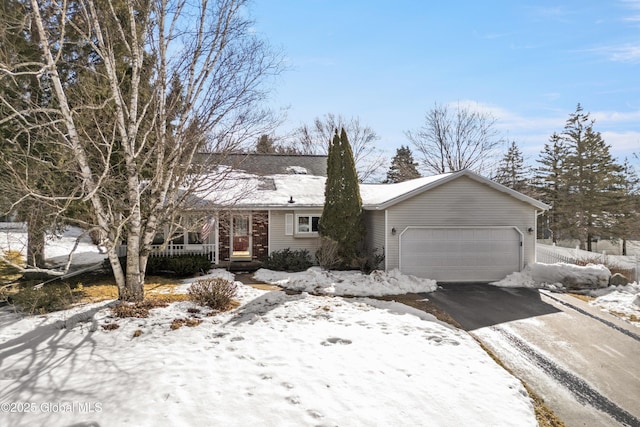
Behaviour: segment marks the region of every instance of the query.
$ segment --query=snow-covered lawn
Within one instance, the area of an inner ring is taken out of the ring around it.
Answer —
[[[88,305],[44,316],[20,318],[4,308],[0,320],[0,383],[3,390],[0,426],[85,424],[110,426],[279,425],[418,425],[455,426],[464,425],[521,426],[536,425],[532,404],[520,383],[492,360],[467,333],[436,321],[432,316],[397,303],[302,294],[290,296],[281,291],[261,291],[242,285],[239,292],[240,307],[230,312],[209,317],[201,313],[202,325],[170,330],[172,319],[188,317],[192,303],[182,302],[154,310],[148,319],[113,319],[105,304]],[[107,332],[100,326],[116,321],[121,327]],[[6,409],[21,409],[22,413],[7,413]],[[143,333],[134,339],[135,330]]]

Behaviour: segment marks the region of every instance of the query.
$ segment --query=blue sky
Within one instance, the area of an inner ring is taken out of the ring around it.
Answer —
[[[531,164],[551,134],[560,131],[578,103],[596,120],[595,130],[600,131],[616,157],[621,158],[640,151],[640,0],[560,1],[499,1],[341,0],[253,0],[251,11],[256,31],[284,54],[288,68],[278,79],[271,102],[273,108],[288,107],[287,120],[277,132],[281,134],[326,113],[360,117],[360,122],[373,128],[381,138],[377,144],[391,157],[398,146],[410,144],[403,132],[417,129],[424,123],[424,114],[436,104],[459,103],[490,112],[497,118],[499,130],[506,139],[517,142]]]

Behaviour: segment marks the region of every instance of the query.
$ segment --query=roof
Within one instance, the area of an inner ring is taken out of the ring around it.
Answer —
[[[464,176],[483,184],[533,206],[541,210],[549,210],[551,206],[500,184],[466,169],[460,171],[416,179],[397,184],[385,184],[391,186],[398,186],[404,184],[404,191],[391,192],[383,191],[378,190],[379,197],[388,195],[392,196],[379,200],[372,199],[370,204],[365,203],[365,198],[363,195],[363,208],[374,210],[384,209],[415,196],[416,195],[442,185],[446,183]]]
[[[238,208],[260,208],[281,209],[304,208],[323,208],[324,202],[325,176],[278,174],[266,176],[260,176],[239,172],[229,177],[230,181],[216,192],[203,197],[207,200],[223,205],[222,200],[234,200],[234,206]],[[550,206],[516,191],[485,178],[468,170],[419,178],[395,184],[360,184],[360,191],[363,203],[363,208],[367,210],[382,210],[422,193],[464,176],[479,182],[537,208],[541,210],[548,210]]]
[[[299,174],[319,176],[326,176],[327,162],[327,155],[302,155],[280,154],[246,153],[200,153],[201,161],[206,156],[213,157],[213,164],[218,164],[232,167],[235,170],[241,170],[251,174],[262,176],[281,174]]]

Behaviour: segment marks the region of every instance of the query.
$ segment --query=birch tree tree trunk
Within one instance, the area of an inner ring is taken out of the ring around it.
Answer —
[[[105,238],[104,244],[122,300],[134,301],[143,299],[146,264],[154,236],[159,229],[168,227],[169,237],[179,224],[180,215],[195,201],[222,185],[225,173],[216,171],[215,156],[203,156],[202,152],[223,152],[236,150],[259,135],[270,131],[275,122],[269,111],[262,107],[270,78],[279,72],[281,62],[252,31],[243,0],[225,0],[196,2],[159,0],[81,0],[46,2],[35,0],[15,0],[16,5],[25,8],[26,18],[9,30],[39,41],[39,60],[24,61],[16,53],[0,55],[0,81],[5,85],[20,85],[20,76],[29,76],[47,89],[48,104],[19,105],[0,93],[0,102],[13,107],[0,123],[19,127],[21,136],[28,135],[28,145],[17,138],[7,139],[12,146],[0,160],[17,178],[33,173],[21,159],[35,159],[33,147],[54,147],[64,161],[63,167],[49,162],[46,166],[76,187],[64,194],[32,186],[29,179],[15,179],[23,195],[57,206],[63,216],[72,202],[87,205],[93,221],[83,220],[80,225],[98,230]],[[118,245],[127,244],[126,272],[118,259]]]

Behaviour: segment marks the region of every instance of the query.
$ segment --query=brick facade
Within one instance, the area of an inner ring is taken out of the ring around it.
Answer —
[[[252,256],[252,260],[263,260],[269,253],[268,245],[269,238],[268,233],[268,211],[251,211],[251,237],[252,245],[251,250]],[[218,239],[219,261],[229,261],[231,253],[230,237],[230,227],[232,218],[231,214],[226,213],[220,215],[219,220]]]

